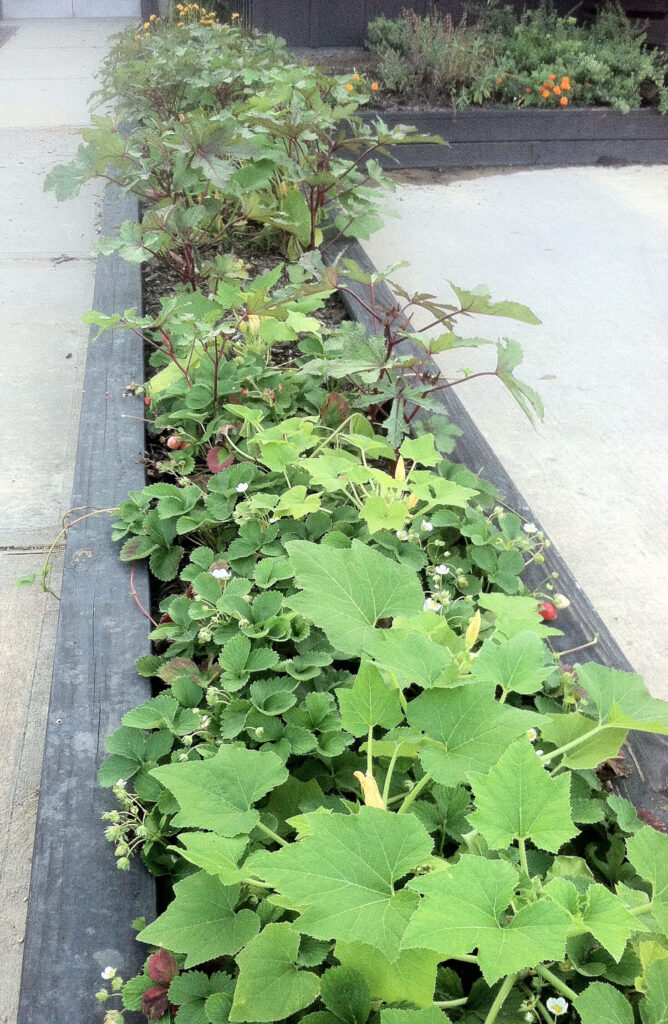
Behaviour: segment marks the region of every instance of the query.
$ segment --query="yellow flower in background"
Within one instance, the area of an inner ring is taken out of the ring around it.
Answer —
[[[466,647],[467,651],[470,651],[474,645],[478,637],[481,623],[481,615],[480,610],[477,610],[470,623],[466,631],[465,638]]]
[[[385,809],[385,805],[373,774],[357,771],[353,773],[355,778],[359,781],[366,806],[376,807],[381,809]]]

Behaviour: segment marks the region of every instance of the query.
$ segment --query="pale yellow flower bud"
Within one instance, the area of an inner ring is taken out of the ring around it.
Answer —
[[[386,809],[376,781],[373,775],[369,773],[364,774],[360,771],[356,771],[353,776],[359,781],[366,806],[376,807],[382,809]]]
[[[480,610],[477,610],[470,622],[465,635],[466,648],[469,652],[476,642],[479,634],[481,622],[481,615]]]

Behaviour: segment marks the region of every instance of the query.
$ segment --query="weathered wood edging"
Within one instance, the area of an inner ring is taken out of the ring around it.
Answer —
[[[449,143],[449,147],[429,145],[401,145],[390,149],[395,160],[384,158],[380,161],[387,168],[400,166],[407,169],[491,166],[602,165],[621,163],[668,163],[668,115],[662,116],[651,108],[632,110],[627,114],[608,108],[528,109],[498,109],[433,110],[408,109],[395,111],[362,110],[360,115],[367,124],[379,117],[390,127],[399,124],[413,125],[422,133],[441,136]]]
[[[556,547],[552,546],[544,552],[545,562],[540,566],[530,564],[523,577],[528,586],[538,587],[551,572],[559,572],[559,588],[572,602],[568,609],[560,611],[556,624],[564,636],[550,638],[550,645],[555,652],[568,651],[588,643],[598,634],[597,644],[567,658],[565,663],[594,661],[606,666],[626,672],[634,671],[605,624],[601,619]],[[630,775],[614,779],[613,788],[638,808],[656,814],[668,831],[668,737],[640,732],[629,732],[625,747]],[[448,416],[464,433],[457,439],[451,458],[494,485],[505,503],[528,520],[540,526],[539,521],[468,413],[452,388],[436,393]],[[376,268],[361,244],[357,241],[343,240],[326,246],[323,256],[330,265],[342,254],[355,261],[365,273],[375,273]],[[343,291],[340,296],[351,319],[363,323],[368,333],[378,333],[378,328],[365,308]],[[378,310],[399,305],[388,285],[384,282],[375,287],[375,303]],[[368,287],[346,278],[346,287],[369,303]],[[397,348],[399,353],[418,352],[417,346],[407,340]]]
[[[109,515],[88,518],[68,531],[57,638],[43,764],[24,951],[18,1024],[86,1024],[96,1018],[94,994],[101,986],[100,972],[108,965],[116,966],[126,979],[142,968],[144,952],[133,940],[131,920],[155,908],[155,882],[138,861],[128,873],[117,872],[112,846],[104,838],[101,814],[113,806],[109,791],[98,787],[95,774],[105,756],[104,741],[119,726],[122,715],[151,696],[149,681],[136,675],[135,660],[147,652],[149,625],[130,596],[130,566],[119,559],[118,545],[111,540]],[[143,415],[142,400],[124,396],[123,386],[143,379],[143,349],[128,331],[111,331],[88,349],[72,502],[72,507],[111,508],[127,497],[128,490],[144,487],[144,468],[138,461],[144,450],[144,424],[138,419],[123,418],[123,414]],[[93,307],[108,314],[142,305],[141,269],[114,256],[98,256]],[[137,199],[109,187],[105,199],[101,234],[112,235],[123,220],[138,219]],[[144,563],[135,563],[134,586],[141,604],[149,608],[148,570]]]

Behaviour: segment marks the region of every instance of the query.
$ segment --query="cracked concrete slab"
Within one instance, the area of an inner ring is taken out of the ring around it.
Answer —
[[[0,620],[4,624],[0,634],[0,687],[3,697],[0,707],[0,728],[3,738],[0,760],[0,941],[4,969],[0,973],[0,1022],[14,1021],[17,1006],[23,950],[22,943],[26,914],[45,729],[49,699],[53,653],[58,617],[58,603],[53,596],[14,586],[14,580],[24,574],[39,571],[44,561],[44,552],[0,551]],[[59,588],[62,553],[55,553],[53,582],[54,590]]]
[[[406,290],[428,292],[448,302],[454,299],[447,280],[466,288],[485,282],[496,299],[512,299],[529,305],[543,322],[540,328],[483,316],[458,322],[457,333],[467,336],[518,338],[526,356],[518,375],[542,394],[546,409],[545,420],[533,430],[498,381],[491,378],[468,382],[456,389],[459,397],[552,538],[619,645],[655,695],[668,698],[668,647],[664,625],[668,615],[665,493],[668,482],[668,419],[665,400],[668,371],[666,323],[668,284],[668,168],[660,165],[612,168],[586,167],[438,176],[420,175],[418,184],[403,184],[391,204],[400,215],[364,244],[379,270],[387,266],[389,253],[411,264],[392,275]],[[485,348],[442,356],[441,364],[452,377],[462,366],[475,370],[495,365]]]

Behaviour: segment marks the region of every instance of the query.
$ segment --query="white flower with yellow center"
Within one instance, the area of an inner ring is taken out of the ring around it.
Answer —
[[[547,1011],[551,1013],[556,1017],[567,1015],[569,1005],[566,999],[562,997],[549,997],[546,1002]]]

